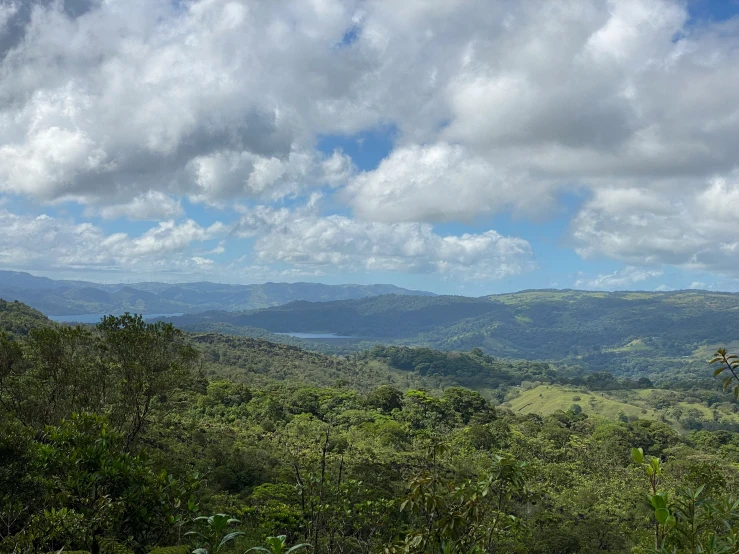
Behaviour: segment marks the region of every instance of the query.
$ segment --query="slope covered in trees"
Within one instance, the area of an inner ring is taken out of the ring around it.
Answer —
[[[297,302],[278,307],[236,314],[213,312],[169,319],[184,329],[218,328],[224,332],[254,333],[256,327],[272,332],[321,332],[352,336],[356,338],[325,341],[301,341],[301,345],[325,351],[346,352],[366,349],[377,343],[414,345],[443,350],[468,351],[478,347],[492,356],[536,360],[551,360],[580,365],[591,371],[606,370],[636,379],[642,376],[665,380],[673,373],[699,375],[707,359],[718,344],[730,344],[739,339],[732,319],[725,315],[739,309],[739,294],[686,291],[663,293],[612,293],[569,291],[529,291],[520,293],[479,298],[439,296],[429,297],[384,296],[357,300],[321,303]]]
[[[96,327],[35,326],[26,335],[3,335],[0,371],[0,552],[84,551],[106,553],[241,552],[261,544],[272,552],[302,543],[323,554],[425,553],[567,553],[730,552],[739,528],[739,441],[736,434],[717,427],[684,425],[671,417],[688,404],[710,410],[736,405],[731,394],[720,390],[655,390],[647,381],[635,382],[539,362],[499,360],[479,350],[457,352],[390,346],[338,358],[261,340],[212,334],[186,335],[163,323],[149,324],[134,316],[107,318]],[[568,407],[531,413],[520,407],[550,390],[570,394]],[[591,408],[590,396],[642,409],[614,416]],[[735,357],[717,361],[738,369]],[[481,392],[458,386],[469,379]]]
[[[5,332],[20,335],[27,335],[31,329],[51,324],[50,321],[40,312],[20,302],[8,302],[0,298],[0,332]]]

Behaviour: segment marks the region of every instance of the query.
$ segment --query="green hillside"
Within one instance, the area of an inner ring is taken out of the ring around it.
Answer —
[[[525,389],[510,389],[503,405],[515,413],[528,414],[550,415],[558,411],[569,411],[576,405],[587,415],[612,420],[633,421],[639,419],[662,421],[683,432],[699,429],[720,429],[739,431],[739,405],[730,398],[709,390],[675,391],[655,389],[603,391],[591,391],[584,388],[551,384],[543,384]]]
[[[109,318],[95,326],[55,325],[22,304],[2,303],[0,313],[14,337],[2,337],[0,356],[0,531],[0,552],[190,552],[194,550],[238,554],[262,544],[310,542],[312,550],[329,553],[430,552],[595,553],[627,554],[652,552],[657,512],[642,501],[651,484],[638,458],[657,465],[668,508],[678,515],[688,490],[702,490],[699,515],[706,524],[698,535],[664,528],[667,545],[682,546],[685,535],[723,549],[739,530],[739,510],[733,504],[739,478],[738,403],[721,389],[683,387],[655,388],[646,380],[617,379],[606,373],[588,373],[571,366],[492,357],[479,349],[465,352],[383,345],[347,356],[330,356],[260,339],[211,333],[185,334],[167,325],[129,316]],[[431,549],[408,549],[430,526],[436,542]],[[626,350],[643,351],[638,339],[630,340]]]
[[[30,330],[35,327],[50,325],[52,323],[42,313],[26,305],[19,302],[8,302],[0,298],[0,332],[5,332],[17,335],[27,335]]]
[[[582,412],[590,416],[596,416],[612,420],[618,419],[621,414],[634,419],[640,419],[660,420],[660,412],[655,409],[644,409],[612,398],[604,393],[594,393],[580,390],[576,388],[553,385],[541,385],[534,388],[527,390],[507,401],[503,405],[508,407],[516,413],[529,414],[550,415],[558,411],[567,411],[575,404],[581,407]]]
[[[440,350],[467,351],[478,348],[493,356],[518,359],[551,360],[580,366],[591,371],[608,371],[631,378],[646,376],[656,379],[668,379],[670,375],[704,375],[705,363],[717,345],[730,344],[739,339],[732,315],[739,310],[739,294],[696,291],[659,292],[597,292],[544,290],[475,298],[447,296],[415,297],[390,295],[337,302],[295,302],[277,307],[239,313],[211,312],[169,319],[180,327],[202,330],[204,325],[223,325],[219,330],[230,332],[239,329],[246,335],[262,329],[268,332],[320,332],[355,337],[338,342],[304,341],[301,345],[324,351],[347,352],[366,349],[374,343],[424,346]],[[270,336],[274,340],[294,340]]]

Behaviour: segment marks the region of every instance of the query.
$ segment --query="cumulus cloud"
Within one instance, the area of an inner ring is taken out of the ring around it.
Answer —
[[[437,235],[430,224],[362,222],[340,215],[320,216],[314,202],[302,208],[291,210],[262,206],[248,210],[243,214],[235,230],[236,234],[247,237],[257,236],[254,248],[257,259],[264,263],[286,262],[297,267],[336,268],[347,271],[395,271],[439,274],[463,280],[496,279],[525,272],[534,267],[531,248],[528,242],[520,238],[503,236],[492,230],[479,234],[466,234],[446,236]]]
[[[519,175],[508,175],[505,167],[497,168],[482,157],[470,155],[462,146],[445,143],[424,146],[412,145],[395,149],[375,170],[357,175],[347,188],[347,194],[358,215],[368,219],[384,221],[450,221],[470,219],[478,214],[511,208],[531,214],[539,212],[547,205],[546,190],[540,186],[536,202],[528,202],[538,185],[526,181]]]
[[[109,204],[98,207],[90,206],[84,212],[86,216],[97,215],[105,219],[121,219],[152,221],[175,218],[185,214],[181,203],[177,200],[160,192],[151,190],[136,197],[129,202],[121,204]]]
[[[735,206],[739,205],[739,184],[737,174],[730,179],[715,178],[703,186],[687,191],[676,190],[671,194],[633,189],[609,189],[598,191],[573,220],[571,233],[578,253],[585,258],[602,255],[636,265],[657,265],[666,264],[701,270],[739,272],[735,253],[739,251],[739,222],[732,214]]]
[[[177,5],[165,0],[138,0],[125,4],[93,2],[76,11],[70,2],[24,2],[23,18],[15,22],[22,30],[22,39],[8,49],[0,66],[0,190],[45,201],[72,200],[84,203],[122,205],[151,193],[188,195],[197,201],[219,201],[243,197],[277,198],[310,186],[334,185],[348,177],[352,163],[340,154],[325,157],[314,149],[315,132],[300,105],[297,87],[305,74],[295,53],[316,54],[328,63],[328,52],[321,52],[332,39],[340,40],[344,27],[350,24],[350,14],[336,6],[295,2],[282,5],[206,0]],[[289,30],[293,19],[301,21],[297,31]]]
[[[368,267],[352,259],[347,244],[389,242],[375,263],[393,268],[401,257],[417,268],[473,267],[463,253],[497,256],[509,238],[486,234],[440,237],[429,224],[440,221],[460,221],[502,211],[538,218],[554,210],[560,193],[576,189],[593,195],[571,222],[572,238],[582,257],[602,255],[636,266],[672,265],[739,273],[739,233],[730,213],[738,200],[736,147],[739,141],[739,20],[692,23],[684,0],[446,1],[287,0],[279,2],[134,0],[124,3],[93,0],[8,0],[0,3],[0,193],[44,203],[74,201],[84,205],[87,216],[158,221],[184,216],[180,198],[225,209],[248,199],[268,203],[332,187],[357,217],[304,215],[303,234],[330,238],[315,240],[340,267]],[[398,129],[392,152],[375,168],[361,173],[344,153],[322,153],[315,148],[322,136],[355,133],[389,125]],[[292,246],[277,250],[288,263],[325,262]],[[409,255],[389,238],[390,228],[427,253]],[[268,244],[276,227],[262,226],[256,244]]]
[[[580,275],[575,282],[575,287],[585,289],[608,290],[621,290],[633,288],[633,285],[651,279],[659,277],[663,275],[663,271],[628,266],[623,269],[609,274],[601,274],[591,279],[584,275]],[[656,290],[667,290],[661,288],[663,285]]]
[[[216,223],[208,227],[202,227],[190,219],[178,224],[171,221],[161,223],[138,236],[132,237],[125,233],[106,234],[101,228],[88,223],[79,223],[46,215],[32,216],[14,214],[4,209],[0,209],[0,228],[4,229],[0,236],[0,266],[22,269],[67,269],[152,271],[157,269],[163,271],[192,269],[202,263],[190,255],[190,245],[222,236],[228,231],[222,223]]]

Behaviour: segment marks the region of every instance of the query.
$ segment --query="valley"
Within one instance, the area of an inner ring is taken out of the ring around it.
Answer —
[[[504,300],[390,296],[322,304],[303,302],[230,315],[224,324],[214,312],[176,317],[184,329],[132,315],[106,317],[94,325],[57,324],[23,303],[0,301],[0,516],[16,518],[0,535],[0,551],[71,545],[113,554],[188,554],[211,533],[204,523],[217,517],[232,518],[228,552],[239,552],[283,533],[289,542],[310,541],[327,551],[370,554],[402,546],[429,528],[422,512],[405,510],[418,486],[456,518],[474,541],[491,541],[490,550],[551,554],[553,544],[567,545],[564,551],[626,554],[653,541],[650,510],[637,501],[650,489],[636,462],[641,455],[657,462],[677,503],[683,501],[682,485],[709,487],[704,506],[719,506],[739,478],[739,403],[712,374],[706,359],[719,340],[696,328],[689,359],[671,356],[671,334],[658,328],[667,320],[701,322],[732,305],[735,296],[702,297],[661,295],[636,298],[571,292],[509,295]],[[478,325],[488,339],[497,327],[509,328],[496,351],[486,339],[467,350],[408,346],[443,329]],[[393,333],[401,334],[406,319],[413,335],[383,341],[282,335],[282,324],[335,332],[364,332],[388,322]],[[523,337],[563,337],[579,326],[573,345],[578,351],[600,336],[610,341],[599,349],[537,359],[536,352],[567,352],[560,346],[535,345],[524,351]],[[478,505],[521,521],[516,528],[475,535],[475,525],[491,525],[483,512],[468,512]],[[591,355],[643,361],[629,370],[587,364]],[[663,358],[670,361],[670,372],[643,369]],[[102,527],[93,515],[113,504]],[[96,500],[86,483],[93,481],[105,497]],[[488,500],[477,483],[486,483],[496,492]],[[438,473],[438,485],[428,485],[429,469]],[[18,498],[31,515],[15,512]],[[268,324],[274,332],[241,324]],[[334,312],[341,324],[325,326]],[[730,337],[730,328],[712,327]]]

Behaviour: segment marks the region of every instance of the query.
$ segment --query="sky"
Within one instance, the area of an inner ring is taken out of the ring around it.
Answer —
[[[451,294],[479,295],[536,288],[571,288],[609,290],[739,289],[739,2],[727,0],[0,0],[0,269],[103,282],[154,280],[166,281],[384,283]]]

